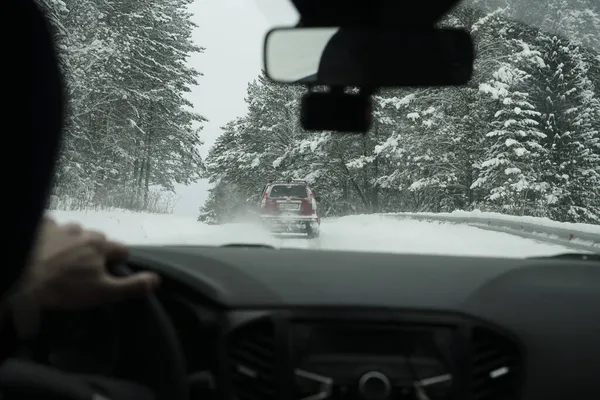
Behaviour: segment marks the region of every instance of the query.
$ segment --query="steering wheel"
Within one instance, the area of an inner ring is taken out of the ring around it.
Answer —
[[[189,396],[184,355],[176,332],[168,315],[154,294],[141,299],[131,300],[117,306],[126,306],[127,312],[132,314],[131,319],[144,325],[143,330],[149,334],[151,350],[155,355],[155,360],[161,360],[161,364],[151,369],[153,375],[146,378],[145,385],[128,381],[124,381],[102,376],[69,374],[54,368],[16,358],[5,361],[0,367],[0,389],[3,399],[20,398],[63,400],[90,400],[94,399],[109,400],[188,400]],[[124,276],[132,274],[131,270],[123,263],[109,268],[115,275]]]

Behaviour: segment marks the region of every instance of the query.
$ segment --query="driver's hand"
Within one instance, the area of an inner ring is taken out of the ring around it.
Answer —
[[[124,261],[127,257],[128,251],[124,244],[108,240],[102,233],[85,229],[75,224],[59,225],[47,216],[42,222],[29,266],[25,272],[20,289],[30,294],[41,309],[82,309],[129,298],[147,295],[159,285],[159,276],[149,272],[142,272],[126,277],[115,277],[107,271],[107,263]]]

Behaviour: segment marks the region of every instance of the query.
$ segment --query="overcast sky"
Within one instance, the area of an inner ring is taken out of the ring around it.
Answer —
[[[191,7],[194,17],[194,21],[198,26],[194,33],[193,39],[196,44],[205,48],[205,52],[190,57],[189,63],[204,74],[198,86],[194,88],[190,97],[197,112],[209,119],[202,132],[202,138],[205,143],[201,149],[202,156],[206,155],[210,147],[221,132],[220,127],[233,118],[243,115],[246,111],[245,100],[247,84],[257,77],[262,67],[263,40],[267,31],[273,27],[294,25],[297,20],[297,13],[287,0],[196,0]],[[178,187],[178,202],[175,208],[175,213],[197,217],[199,206],[206,200],[209,183],[203,180],[196,184],[186,187]]]

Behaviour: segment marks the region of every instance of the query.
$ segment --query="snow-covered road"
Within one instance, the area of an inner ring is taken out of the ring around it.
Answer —
[[[60,222],[78,222],[87,227],[101,230],[111,237],[132,244],[201,244],[208,245],[241,244],[268,244],[277,247],[408,253],[468,255],[474,256],[525,257],[556,254],[571,251],[565,247],[547,244],[502,233],[488,231],[469,226],[410,220],[401,220],[373,215],[352,216],[322,221],[321,238],[309,240],[301,237],[275,237],[258,225],[250,223],[241,223],[211,226],[197,222],[194,218],[169,215],[138,213],[118,211],[54,211],[50,213]]]

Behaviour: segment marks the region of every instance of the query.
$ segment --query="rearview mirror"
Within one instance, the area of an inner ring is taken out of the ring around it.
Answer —
[[[315,196],[315,198],[316,202],[320,202],[321,201],[321,197],[319,196]]]
[[[465,84],[470,80],[473,69],[474,52],[472,39],[468,31],[456,29],[400,30],[375,30],[344,28],[277,28],[270,31],[265,38],[264,57],[265,70],[270,79],[280,83],[288,83],[366,87],[448,86]]]

